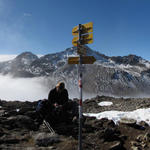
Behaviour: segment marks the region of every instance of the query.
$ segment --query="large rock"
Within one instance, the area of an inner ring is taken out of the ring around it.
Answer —
[[[20,129],[26,128],[32,130],[36,130],[37,128],[35,123],[34,120],[33,121],[30,117],[22,115],[18,115],[16,116],[12,116],[8,118],[7,119],[2,121],[3,126],[6,127],[6,125],[8,129],[11,130],[15,128],[22,128]]]
[[[133,126],[136,124],[136,120],[135,119],[125,118],[121,118],[121,121],[120,119],[119,123],[128,125]]]
[[[51,146],[56,143],[59,143],[60,141],[60,139],[58,135],[57,134],[53,134],[42,132],[40,133],[36,133],[38,134],[34,135],[34,139],[36,144],[37,145],[41,147],[41,146],[46,147]]]

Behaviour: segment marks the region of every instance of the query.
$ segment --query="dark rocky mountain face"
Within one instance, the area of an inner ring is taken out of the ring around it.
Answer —
[[[142,58],[135,55],[130,55],[126,56],[122,56],[124,57],[119,56],[115,57],[116,56],[111,57],[111,60],[115,61],[117,64],[123,64],[128,65],[126,64],[135,65],[139,65],[140,64],[140,60],[142,60]]]
[[[31,63],[37,59],[38,59],[38,57],[32,53],[30,52],[24,52],[22,53],[15,58],[14,61],[15,63],[16,61],[16,64],[20,63],[21,62],[26,65],[30,65]],[[17,62],[18,62],[19,63],[17,63]]]
[[[109,57],[92,50],[86,46],[87,52],[87,56],[93,56],[96,58],[96,62],[91,65],[83,65],[83,87],[85,95],[100,95],[105,94],[103,95],[125,96],[149,96],[150,84],[150,62],[145,60],[140,57],[134,55],[130,55],[122,57],[118,56],[119,57]],[[51,84],[51,80],[56,81],[62,80],[65,81],[70,92],[75,96],[78,92],[78,65],[69,65],[67,61],[69,56],[77,56],[76,50],[75,46],[64,51],[58,53],[50,54],[45,55],[39,58],[35,55],[30,52],[25,52],[19,55],[13,60],[5,62],[0,62],[0,74],[10,74],[16,77],[38,77],[43,76],[47,78],[49,83],[47,84]]]
[[[31,77],[35,76],[33,74],[29,72],[30,68],[30,67],[32,63],[33,62],[38,59],[38,57],[32,53],[30,52],[25,52],[19,55],[14,59],[12,61],[4,62],[0,64],[1,68],[0,66],[0,72],[3,74],[11,74],[15,77]]]

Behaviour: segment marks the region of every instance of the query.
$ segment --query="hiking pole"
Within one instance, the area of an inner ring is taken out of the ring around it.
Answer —
[[[49,130],[52,134],[55,134],[55,132],[48,122],[45,120],[43,120],[43,121],[45,125]]]
[[[43,122],[45,125],[49,130],[52,134],[55,134],[55,132],[48,122],[44,119],[43,118],[42,114],[40,112],[39,115],[43,120]]]

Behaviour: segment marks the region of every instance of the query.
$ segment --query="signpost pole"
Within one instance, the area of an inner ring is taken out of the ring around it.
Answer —
[[[79,58],[79,66],[78,70],[79,76],[79,84],[78,82],[79,86],[79,91],[80,95],[79,102],[79,140],[78,138],[79,142],[79,145],[78,143],[79,148],[77,149],[82,150],[82,55],[80,55]],[[81,27],[82,27],[80,23],[79,25],[79,29],[78,27],[79,31],[79,39],[78,43],[80,46],[81,42]]]
[[[79,129],[78,146],[78,150],[82,150],[82,124],[83,120],[82,103],[82,64],[92,64],[97,60],[93,57],[95,56],[85,56],[86,54],[86,49],[83,48],[84,43],[85,44],[89,44],[93,43],[93,24],[91,21],[90,23],[84,24],[80,24],[72,29],[72,34],[74,37],[72,41],[72,44],[77,47],[77,52],[79,55],[79,57],[69,57],[68,60],[68,64],[79,64],[78,67],[78,75],[79,81],[78,79],[79,85],[79,91],[80,95],[79,100]]]

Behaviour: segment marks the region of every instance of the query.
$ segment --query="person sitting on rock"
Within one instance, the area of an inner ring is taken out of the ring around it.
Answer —
[[[54,126],[58,123],[62,123],[61,122],[69,124],[71,123],[75,123],[74,118],[74,117],[78,118],[78,102],[77,102],[73,100],[69,100],[68,96],[68,92],[65,86],[64,82],[59,82],[56,86],[56,87],[51,90],[50,91],[48,95],[48,99],[39,100],[36,110],[37,114],[37,122],[39,122],[39,126],[42,124],[43,120],[48,121],[50,125]]]
[[[49,104],[56,108],[61,107],[62,107],[67,103],[69,99],[68,96],[68,92],[66,88],[65,87],[65,83],[63,82],[59,82],[54,89],[53,89],[49,92],[48,97]]]
[[[48,101],[51,111],[50,109],[50,114],[54,116],[56,121],[56,117],[59,117],[59,121],[61,119],[65,119],[63,118],[67,116],[64,116],[67,114],[65,113],[68,108],[69,99],[68,96],[68,92],[66,88],[65,87],[65,83],[63,82],[59,82],[56,86],[56,87],[51,90],[48,95]]]

